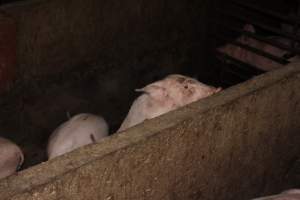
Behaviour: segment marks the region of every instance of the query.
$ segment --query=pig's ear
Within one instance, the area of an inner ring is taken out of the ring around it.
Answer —
[[[240,41],[244,44],[250,44],[252,40],[252,38],[248,37],[249,36],[243,34],[241,37]],[[246,24],[243,28],[243,30],[249,32],[254,33],[256,32],[254,26],[250,24]]]
[[[256,31],[253,25],[251,24],[246,24],[245,26],[244,24],[243,30],[248,32],[255,33]]]
[[[167,96],[167,92],[165,88],[155,84],[150,84],[143,88],[139,89],[135,89],[136,92],[143,92],[147,94],[154,99],[158,100],[162,100],[163,99]]]
[[[151,94],[152,93],[157,91],[155,90],[160,90],[161,88],[160,84],[158,84],[155,82],[156,83],[152,83],[142,88],[136,89],[134,90],[137,92],[143,92],[147,94]]]

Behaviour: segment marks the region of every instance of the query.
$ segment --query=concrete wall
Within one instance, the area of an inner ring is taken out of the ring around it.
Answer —
[[[14,78],[15,74],[16,62],[16,26],[14,23],[14,21],[0,13],[0,95],[3,90],[8,90]]]
[[[178,50],[179,52],[176,56],[181,58],[186,52],[189,46],[203,40],[205,28],[201,23],[206,18],[207,6],[207,0],[195,1],[166,0],[162,1],[158,0],[149,1],[145,0],[132,0],[122,1],[114,0],[110,1],[104,0],[88,0],[84,1],[78,0],[36,0],[34,1],[26,1],[0,7],[0,11],[9,15],[16,21],[18,28],[18,47],[17,51],[18,55],[19,72],[24,76],[38,75],[59,72],[79,64],[91,61],[112,59],[133,64],[140,61],[145,55],[154,54],[162,50],[161,54],[168,55],[172,54]],[[166,50],[166,49],[172,49],[173,53]]]
[[[24,200],[93,199],[98,200],[127,199],[134,200],[147,199],[151,200],[162,199],[216,199],[225,200],[244,199],[281,190],[284,186],[292,161],[299,157],[300,149],[299,144],[300,138],[300,72],[299,65],[292,65],[282,69],[260,76],[243,84],[237,85],[209,98],[200,101],[173,112],[148,121],[129,130],[105,139],[97,144],[87,146],[58,158],[23,171],[0,182],[0,195],[2,200]]]

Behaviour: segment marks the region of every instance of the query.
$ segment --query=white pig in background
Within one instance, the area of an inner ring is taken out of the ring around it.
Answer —
[[[17,171],[23,163],[24,159],[24,156],[20,148],[14,143],[7,139],[3,138],[0,137],[0,179],[8,176],[11,175]]]
[[[108,136],[109,128],[107,122],[102,117],[91,114],[86,113],[82,113],[74,116],[54,130],[49,139],[47,148],[48,158],[51,159],[58,156],[71,151],[79,147],[92,143],[96,142],[102,138]]]
[[[185,76],[176,74],[172,74],[161,80],[150,84],[141,89],[135,89],[139,92],[144,92],[133,103],[126,117],[118,131],[119,132],[135,125],[144,121],[144,120],[153,118],[188,104],[198,100],[209,96],[221,90],[221,88],[217,88],[203,84],[195,79]]]
[[[300,200],[300,189],[291,189],[286,191],[285,191],[279,194],[275,195],[268,196],[256,198],[251,200]]]
[[[272,60],[262,56],[254,53],[241,47],[231,44],[227,44],[223,46],[216,49],[217,50],[230,56],[234,58],[242,61],[246,63],[254,66],[265,71],[269,71],[285,66]],[[291,54],[287,51],[268,44],[247,36],[243,35],[236,39],[236,41],[261,50],[268,53],[278,57],[284,57]],[[291,45],[291,42],[287,39],[281,37],[273,36],[268,38],[286,45]],[[252,25],[248,24],[244,26],[244,30],[250,32],[255,33],[255,29]],[[291,62],[296,62],[300,61],[300,56],[293,56],[287,60]]]

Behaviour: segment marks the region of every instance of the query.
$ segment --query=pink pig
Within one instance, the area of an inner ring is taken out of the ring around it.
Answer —
[[[272,60],[262,56],[254,53],[241,47],[231,44],[227,44],[223,46],[216,49],[217,50],[230,56],[234,58],[242,61],[246,63],[254,66],[265,71],[269,71],[285,66]],[[282,57],[290,52],[257,40],[247,36],[243,35],[236,39],[236,41],[263,51],[278,57]],[[290,40],[279,37],[269,37],[269,38],[286,45],[290,45]],[[255,33],[255,29],[252,25],[248,24],[244,26],[244,30],[250,32]],[[299,56],[294,56],[287,60],[293,62],[300,61]]]
[[[268,196],[256,198],[251,200],[300,200],[300,189],[289,189],[291,190],[287,190],[279,194],[275,195]]]
[[[59,156],[63,154],[71,151],[79,147],[95,142],[108,135],[109,130],[108,126],[106,122],[102,117],[91,114],[86,113],[82,113],[74,116],[70,119],[62,124],[56,129],[54,131],[49,138],[47,151],[49,159]]]
[[[14,143],[7,139],[3,138],[0,137],[0,179],[8,176],[11,175],[16,172],[23,163],[24,161],[24,156],[20,148]]]
[[[198,100],[209,96],[221,90],[221,88],[217,88],[203,84],[195,79],[186,76],[175,74],[168,76],[161,80],[150,84],[141,89],[136,89],[136,91],[143,92],[133,103],[126,117],[118,131],[118,132],[126,129],[144,121],[146,119],[150,119],[158,116]]]

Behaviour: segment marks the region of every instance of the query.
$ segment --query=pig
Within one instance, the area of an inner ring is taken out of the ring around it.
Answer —
[[[76,115],[72,117],[67,121],[62,124],[57,128],[54,131],[49,138],[47,150],[48,158],[49,160],[66,153],[74,150],[75,149],[88,144],[97,142],[102,138],[108,136],[109,128],[107,123],[103,117],[94,115],[89,113],[82,113]]]
[[[270,59],[260,55],[254,53],[241,47],[231,44],[227,44],[218,48],[217,47],[217,51],[224,53],[234,58],[256,67],[264,71],[270,71],[281,67],[285,65],[283,65]],[[247,36],[243,35],[236,39],[236,41],[241,43],[255,48],[271,54],[278,57],[287,58],[289,62],[300,62],[300,57],[295,55],[294,57],[291,53],[287,51],[268,44]],[[280,37],[271,36],[268,38],[286,45],[291,45],[291,41],[287,39]],[[243,29],[246,31],[254,33],[256,32],[254,27],[250,24],[246,24]]]
[[[289,190],[283,191],[282,193],[274,195],[262,197],[256,198],[251,200],[300,200],[300,189],[291,189]]]
[[[206,85],[200,82],[195,79],[185,76],[177,74],[171,74],[163,79],[150,84],[140,89],[136,89],[137,92],[143,92],[133,103],[125,119],[117,132],[119,132],[142,122],[147,119],[151,119],[158,116],[193,102],[198,100],[209,96],[221,90],[221,88],[216,88],[212,86]]]
[[[23,153],[19,147],[16,144],[9,140],[4,138],[0,137],[0,179],[4,178],[11,175],[17,171],[18,170],[19,170],[24,161],[24,157]]]

